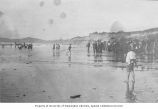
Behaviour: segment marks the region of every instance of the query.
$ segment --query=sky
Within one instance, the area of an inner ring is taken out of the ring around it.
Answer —
[[[49,40],[61,39],[65,39],[74,37],[79,36],[86,36],[93,32],[105,32],[118,31],[120,28],[124,31],[137,31],[151,28],[158,27],[158,0],[0,0],[0,35],[7,37],[22,37],[32,37],[44,39]]]

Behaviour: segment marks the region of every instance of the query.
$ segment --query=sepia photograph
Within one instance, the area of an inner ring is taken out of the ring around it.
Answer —
[[[134,103],[158,103],[158,0],[0,0],[0,103]]]

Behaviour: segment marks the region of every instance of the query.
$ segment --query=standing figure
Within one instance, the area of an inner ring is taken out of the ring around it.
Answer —
[[[95,55],[96,52],[96,41],[94,41],[93,44],[93,51]]]
[[[2,48],[5,48],[5,46],[6,45],[2,44]]]
[[[89,43],[88,41],[87,46],[88,54],[90,51],[90,41]]]
[[[32,50],[33,46],[32,42],[31,44],[28,44],[28,50]]]
[[[132,76],[132,81],[135,82],[135,77],[134,70],[134,66],[137,66],[136,55],[135,51],[134,53],[134,49],[135,48],[131,47],[131,51],[130,49],[126,56],[127,70],[127,82],[129,82],[130,73]]]
[[[111,44],[109,40],[107,43],[107,51],[110,52],[111,50]]]
[[[53,52],[55,49],[55,44],[53,44]]]
[[[56,44],[56,50],[58,50],[58,44]]]
[[[67,56],[71,58],[71,47],[72,49],[71,44],[69,44],[68,51],[66,53]]]
[[[68,48],[69,53],[71,54],[71,47],[72,49],[71,45],[71,43]]]
[[[104,42],[101,42],[101,54],[103,52],[104,48]]]
[[[15,43],[15,49],[17,47],[17,43],[15,41],[14,45]]]
[[[58,49],[60,49],[60,44],[58,44]]]

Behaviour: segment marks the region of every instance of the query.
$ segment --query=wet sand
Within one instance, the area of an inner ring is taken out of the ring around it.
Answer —
[[[18,49],[10,48],[8,47],[4,49],[0,48],[0,98],[1,102],[16,102],[21,103],[52,102],[50,103],[63,102],[69,103],[72,102],[78,102],[82,103],[86,102],[116,103],[137,102],[143,103],[148,102],[153,103],[158,102],[158,78],[157,63],[149,63],[151,64],[143,63],[138,63],[143,66],[137,67],[135,73],[136,77],[136,81],[131,95],[131,82],[129,85],[124,82],[126,78],[126,69],[124,68],[125,64],[118,62],[119,63],[108,61],[112,59],[107,52],[103,54],[106,56],[98,57],[94,57],[92,52],[88,55],[85,48],[76,47],[72,48],[72,53],[70,58],[66,53],[66,47],[62,47],[60,51],[53,52],[50,46],[42,46],[40,47],[36,47],[31,51],[25,50],[19,51]]]

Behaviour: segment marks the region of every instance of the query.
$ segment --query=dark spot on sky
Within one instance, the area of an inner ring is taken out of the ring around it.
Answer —
[[[51,26],[54,22],[54,20],[53,19],[49,19],[49,24],[51,24]]]
[[[45,29],[42,30],[45,31]]]
[[[44,89],[42,92],[46,92]]]
[[[4,13],[1,11],[0,12],[0,17],[2,17]]]
[[[61,0],[54,0],[54,5],[58,6],[59,5],[61,4]]]
[[[60,14],[60,18],[64,19],[65,17],[66,19],[66,14],[67,13],[63,12]]]
[[[43,2],[45,1],[41,1],[40,3],[40,7],[43,7],[45,3]]]
[[[117,21],[116,21],[112,24],[111,28],[111,32],[117,32],[124,31],[124,29],[121,23]]]
[[[24,98],[26,95],[27,94],[23,94]]]

